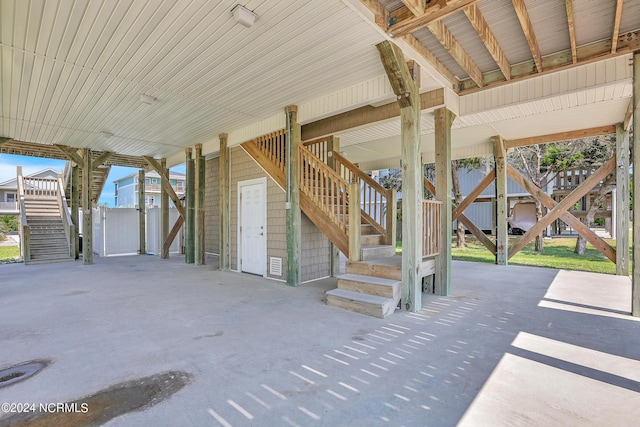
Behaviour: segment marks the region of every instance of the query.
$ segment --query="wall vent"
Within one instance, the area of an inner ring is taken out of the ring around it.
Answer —
[[[278,257],[270,257],[269,260],[269,269],[270,275],[275,276],[282,276],[282,258]]]

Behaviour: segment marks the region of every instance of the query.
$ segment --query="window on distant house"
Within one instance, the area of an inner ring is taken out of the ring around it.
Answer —
[[[5,201],[8,202],[16,202],[17,198],[17,197],[16,193],[6,193],[5,196]]]
[[[151,182],[151,180],[147,178],[146,180],[145,178],[145,184],[150,184]]]

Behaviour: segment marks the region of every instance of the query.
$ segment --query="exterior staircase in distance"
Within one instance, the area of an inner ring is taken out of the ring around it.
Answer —
[[[61,177],[56,179],[23,177],[19,167],[18,181],[20,204],[20,225],[21,249],[25,264],[60,262],[73,260],[72,254],[74,253],[73,238],[74,229],[64,197],[64,191]]]

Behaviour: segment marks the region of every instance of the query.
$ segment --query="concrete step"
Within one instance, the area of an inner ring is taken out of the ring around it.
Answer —
[[[373,246],[363,246],[361,249],[361,260],[364,261],[375,259],[395,256],[395,247],[391,245],[375,245]]]
[[[401,281],[369,276],[353,274],[343,274],[338,276],[338,288],[354,292],[364,293],[377,296],[399,300],[401,296]]]
[[[327,305],[333,306],[368,315],[380,318],[385,318],[394,312],[397,304],[392,298],[387,298],[358,292],[354,292],[338,288],[326,292],[327,300]]]

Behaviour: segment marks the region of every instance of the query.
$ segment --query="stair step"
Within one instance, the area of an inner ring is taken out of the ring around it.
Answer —
[[[401,257],[395,257],[365,261],[346,261],[346,274],[356,274],[396,280],[402,280]]]
[[[360,237],[361,245],[364,246],[379,246],[384,244],[384,236],[380,234],[361,234],[361,239]]]
[[[375,259],[388,257],[395,256],[395,247],[391,245],[376,245],[372,246],[363,246],[361,249],[361,260],[364,261]]]
[[[338,276],[338,288],[354,292],[358,292],[387,298],[400,299],[401,283],[399,280],[394,280],[370,276],[354,274],[343,274]]]
[[[333,306],[380,318],[384,318],[394,312],[396,307],[393,299],[351,291],[337,288],[326,292],[327,300],[327,305]]]
[[[74,261],[75,259],[71,257],[65,256],[67,257],[58,256],[60,257],[45,257],[36,259],[32,259],[28,261],[24,261],[26,265],[33,265],[50,263],[65,262]]]

